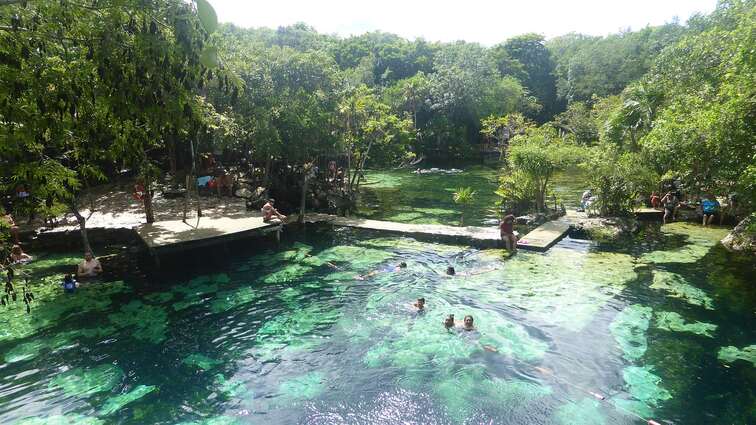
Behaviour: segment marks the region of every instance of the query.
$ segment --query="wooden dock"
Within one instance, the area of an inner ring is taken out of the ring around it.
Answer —
[[[264,223],[261,216],[250,216],[239,215],[227,217],[203,217],[198,220],[194,218],[186,221],[178,220],[160,221],[149,224],[144,224],[135,228],[136,232],[152,252],[168,250],[174,248],[196,247],[215,243],[222,239],[226,241],[279,230],[282,225],[275,223]]]
[[[199,247],[272,232],[279,232],[282,228],[281,224],[263,222],[260,216],[237,215],[221,217],[202,217],[198,222],[196,218],[187,221],[177,220],[161,221],[136,227],[135,231],[154,255],[168,251]],[[411,224],[313,213],[306,215],[305,221],[309,223],[325,223],[339,226],[394,233],[421,239],[430,239],[450,243],[461,243],[482,248],[502,247],[498,226],[483,227],[469,226],[465,227],[430,224]],[[569,216],[561,219],[548,222],[538,227],[519,240],[517,247],[530,250],[545,251],[562,239],[569,231],[572,221]],[[297,221],[296,215],[292,215],[287,222],[292,223]]]
[[[521,238],[517,244],[518,248],[540,251],[545,251],[561,240],[569,231],[572,224],[569,219],[562,218],[557,220],[547,222],[541,225]]]

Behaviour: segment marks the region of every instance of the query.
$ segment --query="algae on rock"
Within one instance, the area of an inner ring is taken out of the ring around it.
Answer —
[[[623,378],[628,389],[628,393],[635,399],[642,402],[651,407],[659,407],[660,403],[672,398],[672,394],[661,386],[662,379],[651,371],[654,369],[650,366],[641,367],[637,366],[628,366],[623,371]]]
[[[78,368],[72,369],[57,375],[50,381],[49,387],[62,389],[68,396],[75,397],[85,397],[100,392],[109,391],[121,382],[124,376],[123,370],[111,364],[105,364],[88,369],[82,368]]]
[[[139,385],[130,392],[109,398],[104,404],[99,413],[100,416],[107,416],[121,409],[126,405],[135,401],[156,390],[157,386],[147,385]]]
[[[740,349],[733,346],[728,346],[720,348],[718,355],[718,359],[727,363],[731,363],[737,360],[743,360],[751,363],[756,367],[756,345],[751,345]]]
[[[627,307],[617,314],[615,318],[609,326],[611,332],[615,340],[622,350],[624,358],[631,361],[640,359],[645,353],[647,349],[647,339],[646,335],[652,315],[652,308],[635,304]]]
[[[650,287],[654,289],[662,290],[667,292],[668,296],[681,299],[692,305],[701,306],[710,310],[714,310],[713,301],[704,291],[689,284],[684,277],[678,274],[661,270],[653,270],[653,281]]]
[[[198,368],[205,371],[212,369],[223,363],[222,361],[214,359],[199,353],[194,353],[185,358],[181,363]]]
[[[680,314],[673,312],[656,312],[656,324],[659,329],[680,332],[687,332],[708,337],[713,337],[712,333],[716,330],[718,326],[714,324],[696,321],[692,323],[686,323],[684,318]]]
[[[168,326],[167,319],[167,313],[163,307],[152,305],[146,305],[137,299],[122,307],[119,312],[108,315],[110,322],[115,326],[121,328],[130,329],[134,338],[151,342],[157,344],[165,340]]]

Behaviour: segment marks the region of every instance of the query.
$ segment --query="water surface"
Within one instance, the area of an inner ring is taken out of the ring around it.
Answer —
[[[36,299],[28,315],[20,302],[0,309],[0,423],[175,424],[294,424],[643,424],[636,415],[677,424],[754,423],[756,368],[745,347],[755,344],[753,261],[732,256],[714,244],[726,231],[676,223],[660,229],[652,224],[635,238],[606,246],[568,238],[545,254],[521,252],[508,260],[502,251],[444,245],[345,229],[308,229],[306,233],[288,233],[280,248],[234,246],[230,256],[206,252],[184,257],[171,274],[152,281],[89,286],[70,296],[61,293],[51,269],[74,258],[49,257],[29,270]],[[470,313],[475,319],[477,332],[446,332],[440,322],[451,312],[459,319]],[[410,303],[420,295],[427,299],[427,312],[418,315]],[[460,275],[448,278],[442,271],[452,264]],[[400,260],[409,263],[405,272],[392,272]],[[354,277],[377,270],[381,271],[361,281]]]

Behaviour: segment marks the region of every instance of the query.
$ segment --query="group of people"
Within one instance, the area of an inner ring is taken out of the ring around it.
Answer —
[[[663,218],[664,225],[669,221],[675,220],[679,209],[687,204],[682,202],[677,192],[673,191],[668,191],[662,198],[655,192],[651,193],[650,203],[653,208],[663,208],[664,213]],[[699,203],[700,211],[702,218],[702,225],[705,227],[711,225],[715,218],[719,216],[721,224],[723,217],[721,211],[721,205],[715,196],[707,193],[702,196]]]
[[[70,294],[75,292],[75,291],[79,286],[79,282],[75,279],[89,279],[97,277],[102,274],[103,268],[99,260],[95,258],[91,251],[86,251],[84,257],[84,258],[77,266],[76,278],[71,274],[65,274],[62,285],[65,292]]]
[[[449,314],[443,321],[444,328],[449,331],[456,329],[467,331],[471,331],[475,330],[473,317],[470,315],[466,315],[462,321],[455,320],[454,314]],[[419,297],[412,306],[420,313],[425,311],[425,305],[426,301],[424,297]]]

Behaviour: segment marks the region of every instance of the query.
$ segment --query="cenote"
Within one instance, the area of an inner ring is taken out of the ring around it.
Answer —
[[[146,281],[91,285],[68,297],[60,293],[55,266],[73,259],[51,255],[28,267],[36,297],[31,314],[19,307],[3,308],[0,350],[3,360],[0,387],[0,422],[23,424],[407,424],[642,424],[638,416],[673,424],[753,423],[756,385],[753,272],[753,260],[734,257],[715,244],[726,232],[678,222],[664,227],[650,223],[636,236],[609,244],[567,238],[546,253],[521,252],[507,259],[501,250],[481,250],[340,228],[316,227],[286,232],[280,247],[232,244],[229,256],[200,251],[178,260],[168,275]],[[477,332],[446,332],[441,322],[450,313],[458,317],[473,315]],[[415,313],[411,303],[422,295],[427,301],[426,313]],[[409,265],[403,273],[390,271],[401,260]],[[442,273],[450,264],[458,271],[454,278]],[[384,270],[364,280],[354,278],[373,270]]]

